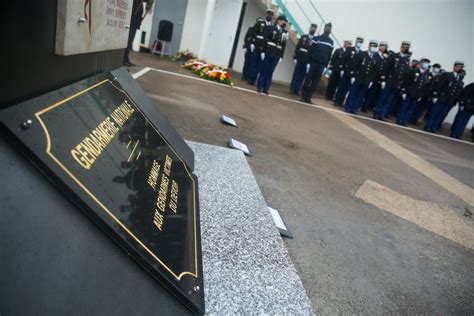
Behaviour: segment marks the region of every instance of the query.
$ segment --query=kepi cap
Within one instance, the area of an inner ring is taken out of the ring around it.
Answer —
[[[279,20],[283,20],[287,22],[288,22],[286,15],[282,14],[278,16],[276,20],[278,21]]]
[[[464,62],[462,61],[455,61],[454,66],[458,65],[464,67]]]

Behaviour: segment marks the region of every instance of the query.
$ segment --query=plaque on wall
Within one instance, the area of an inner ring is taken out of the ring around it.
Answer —
[[[101,74],[1,111],[0,118],[2,133],[36,165],[53,183],[156,279],[193,312],[199,314],[204,313],[204,301],[197,178],[170,139],[164,136],[161,126],[148,115],[149,110],[138,103],[137,91],[126,91],[129,85],[123,84],[132,80],[129,74],[124,71]]]
[[[55,53],[59,55],[69,55],[125,48],[127,44],[129,32],[129,26],[132,12],[133,0],[58,0],[57,5],[56,42]]]

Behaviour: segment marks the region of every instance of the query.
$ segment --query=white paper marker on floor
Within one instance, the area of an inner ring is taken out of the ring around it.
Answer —
[[[279,211],[269,206],[268,207],[268,208],[273,219],[275,224],[279,231],[282,236],[290,238],[293,238],[293,236],[291,232],[288,229],[280,215]]]
[[[236,127],[238,127],[236,121],[233,119],[225,115],[222,115],[221,120],[223,123]]]
[[[249,149],[247,145],[240,142],[232,138],[229,141],[229,147],[232,148],[240,150],[246,154],[246,155],[250,155],[250,153]]]

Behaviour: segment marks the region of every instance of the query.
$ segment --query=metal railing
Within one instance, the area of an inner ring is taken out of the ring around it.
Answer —
[[[287,4],[287,0],[274,0],[280,9],[287,17],[291,25],[300,36],[305,33],[290,11],[291,11],[286,4]],[[323,30],[325,25],[327,24],[326,21],[321,14],[313,2],[313,0],[308,0],[304,2],[308,3],[313,10],[310,12],[314,12],[321,22],[318,28],[319,30]],[[299,0],[288,0],[295,4],[298,8],[306,19],[308,24],[315,23],[314,19],[310,18],[311,14],[308,14],[301,4]],[[331,33],[330,37],[334,40],[338,47],[343,47],[337,38],[334,33]]]

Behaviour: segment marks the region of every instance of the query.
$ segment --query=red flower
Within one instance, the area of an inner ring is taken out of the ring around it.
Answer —
[[[227,72],[226,71],[225,76],[228,80],[229,79],[231,75],[229,74],[231,73]]]

